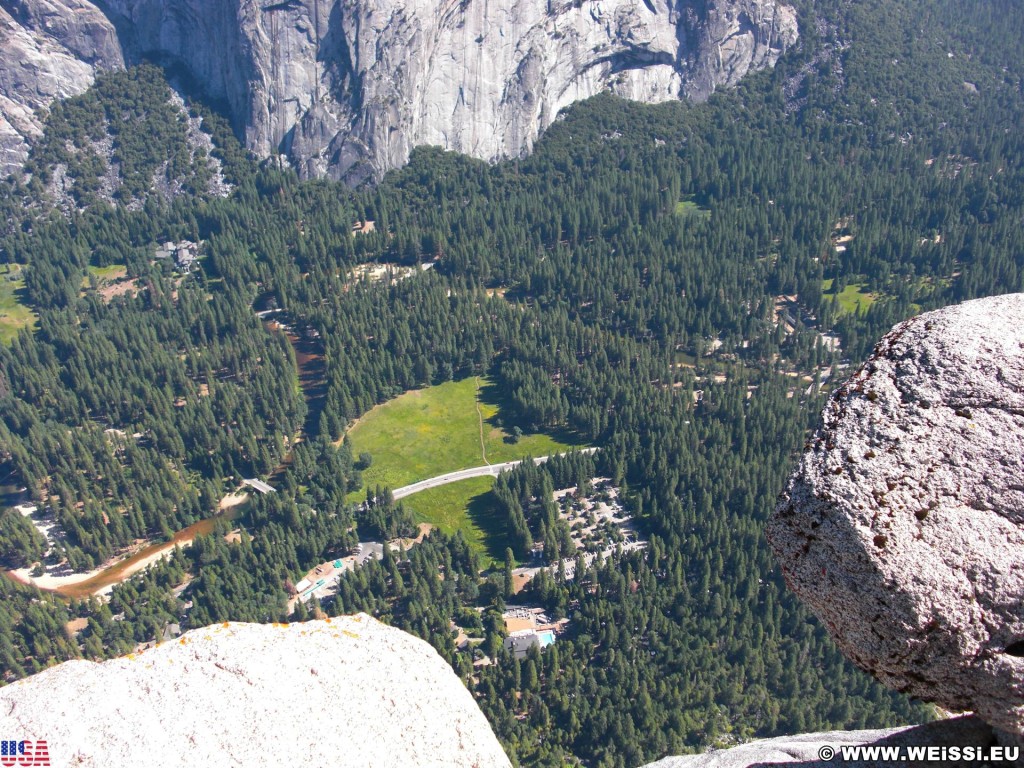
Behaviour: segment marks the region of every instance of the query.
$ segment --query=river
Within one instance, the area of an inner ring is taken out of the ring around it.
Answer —
[[[301,433],[306,436],[318,434],[319,422],[326,398],[326,367],[322,342],[318,335],[303,329],[296,329],[286,312],[259,308],[269,300],[263,296],[254,307],[267,331],[274,334],[281,333],[287,338],[295,353],[299,385],[308,408]],[[211,534],[218,520],[232,521],[244,511],[246,504],[236,504],[215,515],[197,522],[175,533],[171,540],[151,543],[129,557],[119,561],[87,579],[46,590],[70,599],[82,599],[123,581],[145,567],[146,561],[176,546],[191,543],[196,537]],[[27,494],[13,485],[0,486],[5,506],[16,504],[27,498]],[[293,459],[290,451],[267,480],[271,485],[280,480]]]
[[[326,365],[322,340],[307,327],[296,329],[287,313],[277,312],[262,318],[264,328],[271,333],[281,333],[286,337],[294,350],[299,382],[308,411],[301,431],[305,437],[318,435],[319,421],[325,403],[327,390],[326,373]]]
[[[238,504],[212,517],[204,519],[175,533],[171,540],[149,544],[131,556],[118,562],[86,580],[57,587],[50,590],[70,599],[83,599],[100,592],[129,578],[145,566],[140,564],[177,546],[191,543],[196,537],[212,533],[218,520],[231,521],[245,510],[246,504]]]

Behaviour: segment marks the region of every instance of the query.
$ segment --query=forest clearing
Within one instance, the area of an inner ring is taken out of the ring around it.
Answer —
[[[574,446],[542,433],[523,435],[515,443],[509,431],[498,423],[498,405],[486,378],[477,379],[468,378],[407,392],[373,409],[361,418],[346,434],[354,456],[369,452],[373,462],[362,474],[364,489],[380,485],[393,489],[455,470],[535,456],[549,455],[569,450]],[[365,493],[359,490],[349,497],[355,501]]]
[[[24,288],[24,282],[20,274],[22,269],[17,265],[7,265],[5,274],[0,279],[0,342],[9,346],[22,327],[31,326],[36,322],[36,315],[24,304],[19,299],[19,294]]]
[[[833,288],[834,279],[825,279],[822,283],[822,293],[827,296],[837,296],[841,312],[848,314],[858,314],[866,311],[876,299],[876,295],[866,290],[865,284],[853,283],[845,285],[842,291],[836,293]]]
[[[363,473],[363,489],[350,495],[352,501],[361,500],[369,487],[384,486],[393,489],[455,470],[563,452],[575,447],[542,433],[524,435],[516,441],[498,422],[498,406],[487,378],[468,378],[405,393],[371,410],[350,429],[347,436],[353,455],[369,453],[373,462]],[[493,477],[478,477],[419,492],[402,503],[415,513],[417,521],[430,523],[449,535],[460,529],[471,547],[478,554],[500,559],[506,546],[504,522],[496,517],[496,510],[489,493],[494,481]]]

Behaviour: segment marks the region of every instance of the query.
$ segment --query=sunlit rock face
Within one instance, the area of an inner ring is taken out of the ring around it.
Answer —
[[[624,97],[647,102],[706,97],[717,87],[732,85],[750,70],[772,65],[798,34],[793,9],[772,0],[584,0],[540,2],[533,0],[291,0],[109,0],[102,6],[130,60],[154,59],[183,74],[211,97],[222,100],[249,148],[263,157],[280,152],[306,176],[326,175],[358,182],[404,164],[413,146],[436,145],[488,160],[524,154],[564,106],[607,90]],[[102,17],[86,0],[20,0],[25,5],[77,2]],[[70,73],[85,60],[72,56],[65,69]],[[19,104],[23,102],[0,86],[0,93]]]
[[[53,766],[151,766],[159,768],[302,765],[402,766],[503,768],[511,765],[482,713],[451,667],[426,642],[363,615],[286,625],[224,624],[198,629],[142,653],[102,663],[70,661],[0,689],[0,711],[5,732],[34,744],[45,739]]]
[[[842,651],[859,666],[893,688],[954,711],[972,710],[991,725],[1018,740],[1024,733],[1024,365],[1024,293],[972,301],[921,315],[898,325],[879,342],[869,360],[830,399],[767,532],[790,588],[821,618]]]
[[[39,111],[56,99],[79,94],[92,85],[96,69],[123,68],[124,62],[118,37],[113,25],[103,13],[86,0],[6,0],[0,3],[0,143],[0,176],[5,176],[21,166],[27,159],[30,141],[42,131]]]
[[[993,742],[993,731],[978,718],[971,716],[960,716],[923,725],[876,730],[838,731],[801,734],[754,741],[730,748],[710,750],[704,754],[669,757],[648,765],[643,768],[764,768],[786,764],[808,768],[828,768],[833,765],[840,765],[844,768],[893,768],[910,764],[903,762],[872,759],[842,759],[843,748],[866,746],[886,749],[914,747],[987,749]],[[944,768],[948,764],[940,760],[925,760],[912,764],[924,768]],[[823,759],[832,753],[834,758]]]

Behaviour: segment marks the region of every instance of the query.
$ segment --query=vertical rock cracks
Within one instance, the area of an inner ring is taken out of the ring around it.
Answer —
[[[734,85],[747,71],[772,65],[798,35],[794,10],[773,0],[594,0],[542,3],[525,0],[412,0],[400,5],[378,0],[109,0],[94,5],[86,0],[1,0],[0,34],[18,46],[20,57],[7,57],[0,67],[0,170],[8,173],[24,161],[27,140],[40,129],[35,111],[51,100],[83,91],[91,83],[96,69],[149,58],[184,73],[209,96],[225,104],[238,134],[258,156],[283,155],[305,176],[327,175],[357,183],[404,164],[413,146],[437,145],[488,160],[525,154],[563,107],[606,90],[643,102],[706,98],[717,87]],[[42,69],[21,67],[18,61],[34,57],[49,62]],[[55,86],[39,88],[35,76]]]

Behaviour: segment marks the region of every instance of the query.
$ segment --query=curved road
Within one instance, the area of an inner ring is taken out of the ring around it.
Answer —
[[[471,478],[486,476],[496,477],[502,472],[513,468],[521,464],[521,460],[475,467],[451,472],[440,475],[392,490],[392,495],[395,501],[425,490]],[[534,463],[539,465],[547,461],[550,457],[544,456],[533,459]],[[594,453],[598,448],[587,448],[580,451],[584,453]]]

